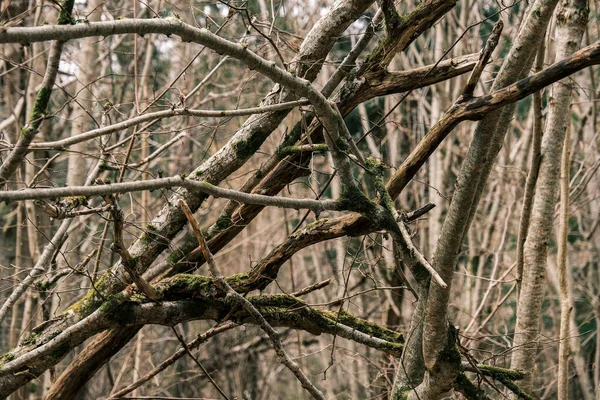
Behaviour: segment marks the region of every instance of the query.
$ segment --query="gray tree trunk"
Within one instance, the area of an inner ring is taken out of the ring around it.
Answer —
[[[517,323],[513,342],[514,350],[511,360],[511,368],[523,370],[528,374],[521,387],[526,390],[531,389],[535,357],[537,353],[540,313],[545,284],[548,244],[552,230],[560,172],[560,161],[568,121],[570,121],[570,99],[572,84],[568,79],[553,85],[546,130],[542,144],[542,155],[535,197],[533,203],[530,229],[524,248],[524,269],[520,295],[517,307]],[[562,3],[557,11],[556,46],[556,61],[561,60],[573,53],[579,46],[588,18],[588,2],[584,0],[569,0]]]

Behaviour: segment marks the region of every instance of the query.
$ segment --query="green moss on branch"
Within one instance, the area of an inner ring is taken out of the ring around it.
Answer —
[[[349,313],[342,311],[339,312],[323,311],[321,312],[332,320],[353,328],[372,337],[376,337],[389,342],[393,343],[404,344],[404,339],[403,335],[397,332],[390,330],[379,325],[356,317]]]
[[[72,17],[72,11],[74,6],[75,0],[66,0],[60,4],[61,9],[59,13],[57,21],[58,25],[68,25],[76,23]]]
[[[312,146],[306,147],[299,145],[281,147],[277,149],[276,153],[278,157],[283,158],[289,155],[301,153],[324,153],[329,150],[327,144],[317,144]]]
[[[156,291],[166,300],[178,300],[184,298],[215,297],[219,295],[220,292],[217,288],[212,278],[200,275],[186,274],[178,274],[174,276],[166,279],[156,285]]]
[[[500,378],[512,380],[519,380],[524,379],[525,375],[523,371],[508,369],[489,365],[485,364],[480,364],[476,366],[485,374],[494,378]]]
[[[92,288],[88,291],[84,297],[69,307],[65,312],[65,314],[72,312],[78,313],[80,317],[85,317],[89,315],[99,307],[103,303],[104,299],[102,295],[108,287],[107,278],[111,273],[109,270],[108,272],[95,282]]]
[[[1,366],[15,359],[15,357],[14,353],[10,352],[9,352],[1,356],[0,357],[0,366]]]
[[[341,195],[339,199],[340,204],[343,209],[360,213],[366,215],[376,212],[377,206],[374,202],[370,201],[362,191],[356,187],[353,186],[343,185]]]
[[[466,399],[471,400],[491,400],[485,393],[485,391],[473,384],[463,373],[459,373],[456,378],[453,385],[455,390],[461,393]]]

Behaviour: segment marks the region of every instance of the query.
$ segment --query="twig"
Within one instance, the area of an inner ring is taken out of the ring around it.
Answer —
[[[111,400],[121,398],[127,394],[138,388],[158,374],[166,369],[186,354],[186,350],[182,347],[171,356],[141,378],[123,389],[115,393],[107,400]],[[186,345],[188,349],[194,349],[210,338],[235,327],[239,325],[232,322],[229,322],[212,328],[202,334],[200,334]]]
[[[331,283],[331,279],[328,279],[317,283],[299,290],[291,294],[292,296],[297,297],[303,296],[314,291],[318,290],[327,286]]]
[[[57,204],[51,204],[45,201],[40,201],[36,200],[34,202],[42,211],[50,216],[50,218],[60,220],[60,219],[73,218],[79,216],[86,215],[108,211],[110,210],[110,206],[107,205],[105,206],[88,209],[79,210],[75,210],[64,208]]]
[[[111,206],[110,211],[113,221],[114,228],[112,250],[120,255],[124,267],[139,290],[145,294],[149,298],[153,300],[157,300],[161,297],[154,288],[137,272],[135,259],[133,258],[124,244],[123,237],[123,226],[124,224],[123,213],[112,195],[106,195],[104,198],[106,203]]]
[[[344,211],[343,205],[336,200],[297,199],[291,198],[247,193],[215,186],[205,181],[197,181],[179,176],[174,177],[161,178],[142,181],[108,184],[93,186],[75,186],[56,188],[39,188],[0,192],[0,201],[38,200],[74,196],[103,196],[111,194],[119,194],[137,191],[163,189],[181,187],[194,191],[208,194],[217,198],[222,197],[242,203],[296,209],[308,209],[318,211]]]
[[[66,269],[58,273],[46,281],[45,282],[41,281],[36,282],[36,286],[39,284],[46,288],[46,290],[52,288],[61,277],[72,274],[77,273],[81,273],[91,259],[95,256],[97,252],[97,248],[95,248],[87,255],[74,267],[70,269]]]
[[[423,255],[419,251],[413,243],[411,236],[406,226],[406,217],[402,215],[396,210],[394,202],[390,194],[383,183],[383,176],[384,172],[382,163],[375,160],[369,159],[370,163],[369,171],[374,175],[375,186],[379,195],[381,204],[391,213],[390,218],[394,219],[398,229],[386,229],[399,247],[407,251],[414,260],[423,267],[442,288],[447,288],[447,285],[434,268],[429,263]]]
[[[433,279],[437,282],[439,286],[445,289],[447,285],[435,269],[431,265],[426,259],[423,255],[416,247],[413,242],[410,234],[407,229],[403,219],[401,219],[398,224],[399,229],[401,234],[402,241],[402,245],[408,248],[411,253],[419,262],[431,275]],[[393,239],[399,239],[395,234]]]
[[[137,168],[142,166],[142,165],[150,163],[151,161],[155,159],[164,152],[170,147],[181,139],[187,137],[188,135],[185,131],[177,135],[170,140],[165,143],[145,158],[135,163],[128,164],[128,167],[133,168]]]
[[[33,177],[27,186],[32,187],[38,179],[46,170],[54,160],[56,160],[59,156],[63,155],[61,153],[57,153],[46,161],[46,163],[40,169]]]
[[[200,247],[208,264],[211,274],[215,280],[216,284],[229,296],[233,297],[255,320],[258,325],[265,331],[271,340],[276,353],[281,363],[289,369],[296,377],[304,388],[316,399],[320,399],[325,400],[324,394],[314,386],[302,371],[297,363],[289,357],[284,348],[278,332],[271,326],[257,309],[244,297],[232,289],[219,271],[212,255],[209,250],[198,223],[184,200],[180,199],[179,204],[190,224],[197,238]]]
[[[346,140],[350,146],[352,153],[364,167],[367,162],[362,154],[348,129],[348,128],[340,111],[335,102],[332,102],[332,108],[337,112],[339,121],[340,129],[342,135]]]
[[[405,222],[411,222],[415,220],[416,220],[430,211],[437,206],[433,203],[429,203],[424,206],[418,209],[413,211],[406,214],[405,218]]]
[[[346,77],[347,73],[353,68],[358,57],[366,47],[375,34],[377,26],[381,21],[384,16],[380,8],[373,18],[369,26],[365,30],[365,32],[348,54],[336,70],[322,89],[322,93],[325,97],[329,97],[334,91],[342,80]]]
[[[29,150],[38,149],[62,149],[69,146],[126,129],[140,124],[144,122],[162,119],[177,116],[208,117],[215,118],[223,117],[244,116],[286,110],[310,104],[307,100],[299,100],[265,106],[234,110],[199,110],[183,108],[175,108],[146,114],[104,127],[99,128],[57,141],[33,143],[29,146]]]
[[[26,125],[22,129],[18,140],[12,150],[0,166],[0,188],[2,188],[13,175],[27,154],[28,147],[36,136],[43,121],[46,117],[46,111],[49,105],[52,92],[58,73],[60,61],[64,43],[61,39],[52,43],[48,57],[46,69],[42,82],[42,86],[37,95],[30,115]],[[67,7],[60,10],[57,21],[59,26],[70,23],[73,6],[73,2],[68,2]]]
[[[500,36],[504,25],[502,19],[499,19],[493,27],[492,32],[488,38],[484,47],[481,51],[478,61],[474,69],[473,69],[463,90],[462,98],[471,98],[482,73],[499,41]]]
[[[181,344],[184,350],[188,355],[203,372],[211,383],[217,390],[225,399],[229,400],[229,398],[214,380],[205,368],[191,352],[189,348],[182,337],[180,336],[175,327],[172,327],[173,332]]]

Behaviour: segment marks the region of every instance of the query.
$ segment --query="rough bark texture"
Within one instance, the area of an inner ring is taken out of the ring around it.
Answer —
[[[552,87],[552,92],[546,130],[542,144],[542,155],[535,197],[533,203],[530,228],[524,249],[524,264],[523,277],[517,309],[517,322],[513,344],[515,348],[511,360],[511,367],[528,372],[522,386],[526,390],[530,390],[532,383],[532,374],[535,374],[534,363],[538,346],[535,340],[538,338],[540,310],[544,293],[547,261],[548,244],[552,231],[554,213],[556,204],[560,173],[560,161],[567,125],[570,120],[570,99],[572,83],[566,79]],[[563,1],[557,11],[557,46],[556,59],[561,60],[573,53],[579,46],[589,15],[588,2],[584,0]]]
[[[309,27],[294,35],[280,29],[274,8],[272,22],[258,20],[233,6],[216,33],[189,16],[173,18],[152,17],[152,4],[132,19],[114,18],[105,7],[102,22],[79,21],[31,28],[0,27],[0,43],[59,40],[104,36],[103,41],[124,40],[113,49],[128,60],[120,45],[136,48],[140,34],[192,51],[199,45],[219,53],[193,57],[186,67],[167,62],[179,75],[156,96],[150,87],[152,43],[148,42],[140,98],[136,60],[133,88],[114,105],[115,115],[128,105],[131,117],[149,101],[154,102],[135,119],[121,113],[114,124],[70,137],[52,135],[49,140],[15,148],[12,141],[0,140],[0,150],[13,155],[35,151],[60,155],[84,149],[97,137],[112,147],[102,153],[104,174],[124,183],[80,186],[51,177],[48,185],[0,192],[0,201],[55,200],[69,195],[104,196],[105,206],[60,211],[61,199],[48,208],[56,219],[77,216],[90,234],[79,253],[103,252],[105,239],[114,243],[90,271],[83,265],[35,283],[46,271],[55,272],[55,259],[62,254],[56,235],[65,236],[70,218],[65,221],[26,279],[17,280],[13,292],[0,290],[0,321],[34,283],[44,297],[69,273],[83,274],[76,281],[93,287],[62,314],[44,314],[45,321],[0,360],[0,393],[34,388],[34,379],[86,343],[44,398],[50,400],[85,396],[82,387],[106,394],[105,382],[134,397],[157,392],[150,383],[140,349],[165,328],[147,329],[139,339],[134,363],[124,361],[116,381],[109,370],[124,358],[118,356],[95,381],[87,381],[147,324],[173,326],[184,322],[178,343],[198,328],[229,320],[230,325],[258,324],[271,339],[263,351],[273,351],[290,371],[294,392],[305,386],[316,398],[334,398],[342,386],[353,398],[382,397],[441,400],[458,392],[469,400],[494,398],[495,380],[522,399],[532,399],[517,386],[525,374],[477,364],[477,360],[503,347],[485,334],[489,346],[474,344],[489,326],[503,320],[512,336],[511,302],[518,284],[511,281],[516,203],[521,188],[495,176],[491,186],[486,183],[503,143],[507,143],[499,161],[507,171],[516,153],[523,166],[525,113],[515,102],[589,66],[600,64],[600,41],[573,54],[559,52],[556,63],[525,78],[558,0],[537,0],[513,4],[504,23],[514,30],[514,18],[525,17],[499,72],[488,60],[501,34],[503,21],[496,23],[482,52],[441,60],[447,56],[480,50],[481,38],[458,37],[458,48],[442,37],[462,27],[488,33],[490,19],[470,25],[469,11],[488,12],[473,0],[382,1],[363,38],[348,53],[347,37],[362,33],[370,1],[337,0],[322,19],[318,13],[302,21]],[[455,189],[441,190],[452,199],[449,210],[445,203],[427,225],[432,189],[422,185],[431,158],[431,183],[436,186],[459,175]],[[187,349],[179,349],[168,361],[187,354],[201,370],[208,358],[212,368],[231,375],[230,362],[239,358],[204,356],[197,358]],[[214,85],[221,99],[199,92],[212,75],[216,84],[230,73],[219,69],[226,61],[245,75],[240,81]],[[329,293],[316,290],[306,302],[294,296],[299,284],[322,282],[330,272],[336,279]],[[258,398],[258,374],[271,367],[254,353],[248,359],[252,382],[243,397]],[[158,163],[170,176],[144,162],[153,147],[168,146],[183,138],[180,152],[169,149]],[[329,367],[321,354],[316,363],[307,361],[307,339],[325,348],[333,343]],[[375,318],[387,312],[388,328],[406,325],[405,311],[414,312],[404,335],[354,316]],[[183,89],[192,72],[203,73],[210,71],[192,91],[199,102],[192,109]],[[563,11],[583,0],[561,1],[559,36],[576,13]],[[255,105],[256,97],[247,93],[248,86],[266,92],[269,79],[276,84],[263,99],[260,109],[241,108]],[[467,83],[447,82],[432,93],[425,87],[473,70]],[[367,362],[372,366],[353,383],[337,385],[343,373],[358,374]],[[419,36],[436,24],[434,63],[422,50],[431,46],[432,35]],[[236,44],[241,25],[226,25],[238,19],[256,25]],[[357,357],[347,371],[338,368],[342,354],[341,349]],[[454,130],[462,121],[480,121],[472,140],[466,129]],[[561,123],[557,98],[552,98],[550,119],[556,127]],[[68,127],[71,122],[58,111],[48,127]],[[538,217],[551,227],[554,205],[548,205]],[[446,88],[454,104],[445,110],[438,93]],[[140,152],[135,146],[137,134],[153,136]],[[31,296],[22,311],[33,319],[36,296]],[[297,221],[286,208],[311,210],[316,218],[307,213]],[[361,54],[375,35],[380,39],[361,64]],[[219,256],[230,276],[223,278],[211,255]],[[358,351],[381,350],[380,360],[369,354],[359,361]],[[540,127],[543,102],[536,97],[536,122]],[[329,383],[313,379],[316,370],[329,373]],[[286,329],[280,338],[275,326],[300,330],[294,339]],[[200,275],[207,258],[213,279]],[[489,212],[475,217],[480,198]],[[156,82],[175,75],[156,70]],[[297,254],[315,244],[342,237],[331,247],[324,243]],[[266,2],[261,2],[261,19],[269,18]],[[529,180],[527,198],[534,199],[533,179]],[[195,235],[182,235],[189,220]],[[460,247],[468,232],[468,255]],[[104,215],[110,217],[98,243]],[[536,336],[516,348],[526,351]],[[218,339],[208,345],[225,352]],[[145,208],[157,214],[149,224]],[[128,142],[127,163],[119,165]],[[583,169],[581,183],[594,173]],[[400,290],[410,290],[414,297],[399,296]],[[383,18],[386,33],[375,31]],[[496,80],[489,92],[486,85],[490,76]],[[333,170],[334,174],[326,181],[318,177]],[[457,291],[469,290],[465,303]],[[121,195],[122,213],[113,197]],[[463,160],[460,172],[451,160]],[[334,336],[318,339],[311,336],[324,333]],[[163,136],[180,130],[171,141]],[[492,227],[480,229],[486,217]],[[212,101],[216,110],[203,110]],[[566,39],[564,47],[578,45]],[[320,82],[310,83],[322,71]],[[383,95],[386,103],[372,100]],[[561,373],[561,390],[567,374]],[[291,218],[297,228],[290,233]],[[227,385],[236,385],[228,374]]]
[[[569,215],[569,205],[570,157],[570,149],[571,145],[570,132],[570,122],[568,119],[561,161],[560,182],[560,221],[558,237],[558,250],[556,267],[558,276],[559,286],[559,296],[561,309],[559,335],[558,358],[558,374],[557,381],[558,400],[568,400],[569,361],[570,357],[570,324],[572,308],[572,303],[570,296],[568,269],[569,266],[567,252],[569,227],[568,223]]]
[[[448,341],[449,324],[447,318],[449,296],[452,283],[453,273],[459,255],[462,242],[468,230],[469,224],[487,180],[486,169],[488,174],[498,152],[492,146],[495,136],[503,138],[508,124],[501,124],[503,112],[507,122],[514,108],[509,106],[505,109],[489,113],[478,125],[472,143],[457,180],[454,195],[437,244],[434,257],[434,266],[448,285],[448,290],[431,283],[425,311],[423,341],[424,361],[427,368],[425,379],[415,392],[434,396],[425,398],[436,399],[450,388],[458,370],[457,366],[449,366],[441,371],[436,368],[450,349]],[[533,59],[528,49],[537,47],[557,1],[537,1],[532,6],[536,12],[530,11],[493,85],[492,90],[500,89],[514,82],[528,71]]]
[[[261,115],[251,116],[226,146],[197,168],[190,175],[217,184],[245,163],[258,149],[267,137],[272,133],[287,114],[287,110]],[[371,0],[340,1],[316,24],[308,35],[299,52],[292,62],[296,75],[310,81],[314,80],[323,62],[338,38],[351,23],[355,21],[372,2]],[[170,240],[182,229],[186,220],[177,203],[179,199],[184,199],[194,212],[208,196],[182,190],[171,198],[152,223],[155,228],[155,240],[135,242],[129,250],[130,254],[137,259],[138,273],[143,273],[163,250],[168,246]],[[76,305],[76,311],[68,314],[73,323],[87,315],[79,312],[84,309],[88,313],[102,303],[104,298],[120,291],[126,281],[122,264],[117,264],[111,271],[104,275],[89,294]],[[54,356],[42,358],[37,366],[30,369],[30,373],[16,377],[9,374],[0,376],[0,392],[9,392],[27,382],[61,359],[69,350],[63,347],[63,351],[53,353]],[[276,102],[296,99],[294,94],[276,86],[262,103],[266,105]],[[44,333],[55,334],[63,329],[65,322],[64,316],[59,323],[45,330]],[[32,346],[27,345],[14,350],[13,354],[21,354]],[[102,360],[98,357],[93,359],[104,364],[108,359]],[[33,135],[24,146],[24,152],[33,137]],[[50,94],[43,104],[45,109]],[[38,122],[39,115],[31,120]],[[247,51],[240,46],[240,53]],[[177,26],[179,21],[173,20]],[[43,35],[40,39],[47,40]],[[101,347],[97,352],[103,352]],[[97,365],[92,368],[98,369]]]

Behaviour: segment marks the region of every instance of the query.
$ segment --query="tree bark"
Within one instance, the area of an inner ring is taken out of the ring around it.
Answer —
[[[569,214],[569,192],[570,170],[570,148],[571,144],[570,133],[570,120],[568,120],[566,130],[561,162],[560,181],[560,221],[558,239],[558,253],[556,266],[559,284],[560,314],[560,326],[559,331],[557,393],[558,400],[568,400],[569,388],[568,382],[569,378],[570,340],[570,324],[572,309],[572,305],[570,297],[568,270],[568,257],[567,253],[569,226],[568,224]]]
[[[352,23],[371,5],[372,0],[338,1],[319,21],[307,35],[299,52],[290,65],[295,75],[310,81],[314,80],[321,68],[324,59],[343,32]],[[204,163],[193,171],[191,175],[200,176],[216,184],[231,174],[247,161],[287,115],[287,111],[279,111],[250,117],[236,133],[226,146]],[[156,259],[168,245],[170,240],[183,228],[186,220],[176,203],[182,197],[194,211],[199,207],[206,197],[189,191],[182,190],[171,198],[152,223],[160,240],[153,240],[148,243],[135,242],[129,250],[137,260],[140,274]],[[117,265],[105,275],[103,281],[104,293],[99,294],[93,289],[88,298],[89,305],[99,306],[105,296],[116,293],[123,288],[122,265]],[[0,377],[0,387],[5,385],[19,387],[39,373],[62,358],[65,354],[59,354],[57,359],[45,359],[44,366],[29,374],[16,377]],[[277,85],[262,103],[267,105],[272,103],[295,99],[295,95],[286,91]],[[109,358],[96,357],[95,352],[105,352],[100,344],[94,352],[86,358],[87,367],[97,371]],[[64,388],[73,388],[86,381],[90,376],[80,378],[77,373],[65,376]],[[112,341],[105,341],[103,345],[112,346]],[[119,340],[132,336],[124,334]],[[62,394],[58,393],[56,398],[61,398]],[[106,354],[115,354],[108,350]]]
[[[552,230],[557,191],[559,184],[560,163],[556,162],[562,154],[565,134],[570,118],[570,98],[572,84],[568,79],[553,85],[547,124],[542,144],[542,154],[536,191],[532,209],[530,230],[524,248],[524,263],[523,278],[517,308],[517,320],[513,342],[515,348],[511,358],[511,368],[518,369],[526,372],[526,377],[522,383],[522,389],[531,390],[535,356],[537,352],[541,305],[544,293],[547,260],[548,244]],[[561,4],[557,12],[557,23],[556,40],[557,46],[556,59],[561,60],[573,53],[579,45],[588,19],[588,2],[584,0],[571,0]]]
[[[425,379],[408,397],[416,399],[423,394],[425,398],[436,399],[452,388],[452,383],[458,371],[455,351],[449,340],[450,327],[447,317],[449,296],[452,283],[453,273],[463,240],[466,234],[484,188],[490,170],[501,146],[508,124],[515,106],[511,105],[503,109],[487,114],[478,125],[471,145],[458,177],[453,198],[441,231],[434,258],[434,267],[449,286],[446,290],[431,282],[424,316],[423,351],[426,368]],[[516,40],[503,64],[491,90],[503,88],[523,76],[530,68],[533,58],[528,49],[538,47],[557,0],[546,1],[540,0],[533,3]],[[493,146],[495,140],[499,145]]]

